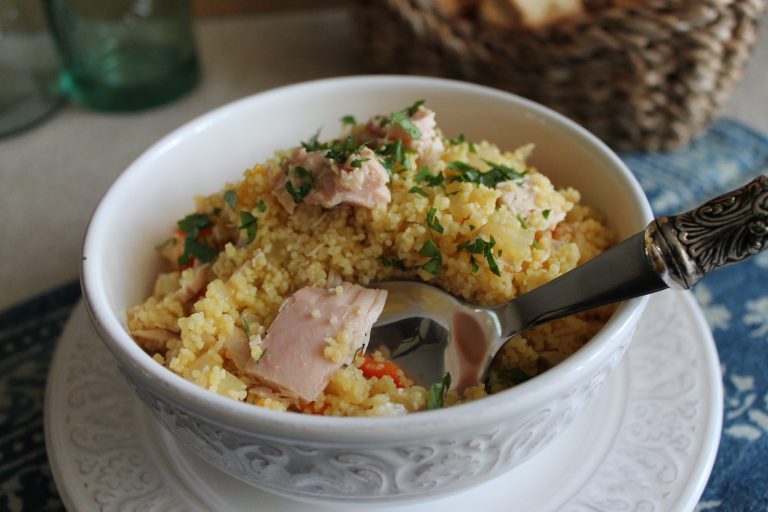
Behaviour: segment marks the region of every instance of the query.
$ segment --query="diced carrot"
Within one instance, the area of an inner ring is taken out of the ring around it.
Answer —
[[[401,380],[402,372],[398,366],[390,361],[382,361],[374,359],[374,357],[368,354],[363,354],[364,362],[359,366],[365,378],[369,378],[374,377],[381,378],[385,376],[390,376],[398,388],[403,388],[404,386]]]

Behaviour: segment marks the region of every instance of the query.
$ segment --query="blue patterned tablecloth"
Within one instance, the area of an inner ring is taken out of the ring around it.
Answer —
[[[694,291],[714,332],[721,361],[725,388],[724,425],[719,453],[710,480],[696,510],[727,512],[768,511],[768,285],[768,255],[767,251],[747,262],[715,272],[698,285]],[[42,511],[63,509],[54,486],[45,451],[42,416],[45,381],[53,348],[67,318],[80,296],[78,283],[70,283],[44,295],[0,313],[0,511]],[[657,215],[679,212],[745,183],[760,174],[768,174],[768,138],[732,120],[720,119],[706,134],[683,151],[661,155],[623,154],[623,158],[639,179]]]

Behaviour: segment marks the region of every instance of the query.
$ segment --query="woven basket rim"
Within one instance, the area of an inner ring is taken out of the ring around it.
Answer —
[[[444,37],[447,33],[464,40],[465,44],[478,45],[490,39],[501,45],[512,44],[521,37],[556,46],[553,40],[572,40],[574,36],[592,30],[598,25],[606,35],[627,34],[637,19],[646,20],[668,30],[660,30],[656,33],[643,32],[643,36],[649,43],[667,39],[670,33],[682,33],[694,31],[713,23],[714,17],[702,15],[708,10],[724,11],[732,8],[734,4],[758,4],[758,10],[764,9],[766,0],[646,0],[636,3],[609,6],[589,13],[560,20],[544,27],[523,27],[512,29],[497,28],[463,19],[448,16],[434,8],[424,8],[418,0],[384,0],[387,4],[407,20],[413,15],[419,16],[425,21],[424,28],[434,36]],[[366,4],[367,0],[361,0],[361,4]],[[700,16],[694,15],[698,9]]]

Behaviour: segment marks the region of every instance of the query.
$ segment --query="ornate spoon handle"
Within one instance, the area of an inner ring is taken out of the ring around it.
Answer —
[[[768,248],[768,177],[760,176],[746,185],[713,199],[690,211],[676,216],[658,218],[651,222],[645,231],[646,252],[653,266],[669,287],[690,288],[706,274],[717,268],[740,261]]]

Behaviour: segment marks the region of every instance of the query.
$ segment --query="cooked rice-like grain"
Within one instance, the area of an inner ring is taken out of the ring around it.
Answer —
[[[303,405],[269,390],[236,368],[223,345],[234,329],[248,325],[251,356],[256,360],[261,354],[260,341],[286,298],[301,288],[345,281],[366,284],[380,280],[418,277],[476,304],[499,304],[547,282],[608,249],[615,241],[603,218],[590,207],[579,204],[580,194],[572,189],[556,190],[547,177],[525,163],[533,147],[529,145],[507,153],[486,142],[475,144],[473,152],[468,142],[446,145],[445,153],[432,172],[445,171],[446,162],[462,161],[487,170],[486,159],[527,173],[519,185],[534,191],[535,210],[520,213],[502,203],[500,189],[459,182],[425,188],[428,198],[408,191],[415,186],[416,165],[392,176],[390,186],[392,201],[385,207],[371,209],[343,206],[327,209],[302,203],[289,215],[271,193],[272,176],[280,170],[279,158],[247,169],[241,182],[229,184],[217,194],[196,198],[196,212],[207,214],[214,223],[212,238],[220,243],[221,251],[208,270],[211,279],[197,297],[194,293],[194,269],[159,274],[152,297],[128,311],[128,330],[164,329],[179,336],[167,340],[165,350],[153,354],[154,359],[185,378],[213,392],[275,410],[299,410],[306,413],[332,415],[394,415],[425,409],[428,391],[402,376],[400,388],[390,376],[366,378],[360,367],[362,358],[334,373],[325,391],[313,402]],[[592,337],[611,314],[609,307],[546,324],[509,340],[499,355],[494,369],[504,369],[488,391],[496,392],[542,371],[539,354],[550,350],[569,356]],[[459,243],[493,236],[496,244],[493,250],[501,275],[494,275],[483,257],[475,254],[475,270],[467,250],[458,250]],[[437,277],[421,267],[428,259],[418,252],[431,239],[442,253],[442,269]],[[325,357],[341,363],[352,342],[342,334],[326,342]],[[481,384],[468,389],[460,396],[452,391],[446,398],[447,406],[484,397],[488,392]],[[258,221],[256,238],[245,244],[245,231],[241,229],[240,211],[250,212]],[[159,249],[175,268],[184,240],[177,237]],[[444,231],[439,234],[429,228],[424,220],[432,207]],[[565,218],[551,230],[544,209],[563,211]],[[232,209],[223,199],[225,190],[236,190],[238,207]],[[381,257],[400,260],[406,270],[382,263]],[[262,200],[267,209],[256,208]]]

